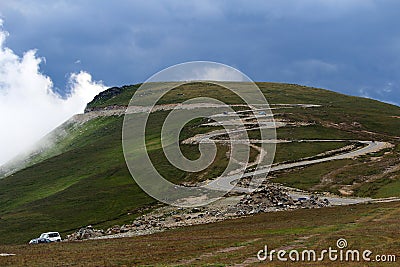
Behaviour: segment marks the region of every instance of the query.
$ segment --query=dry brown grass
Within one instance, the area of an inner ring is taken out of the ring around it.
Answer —
[[[185,265],[192,266],[223,266],[254,261],[255,254],[267,244],[270,248],[305,249],[318,249],[334,247],[338,238],[343,237],[347,239],[350,248],[369,249],[375,253],[388,254],[395,254],[400,258],[400,232],[399,228],[400,214],[400,202],[367,204],[319,209],[305,209],[288,212],[269,213],[211,224],[175,229],[153,235],[129,238],[39,245],[28,245],[0,246],[0,253],[15,253],[17,256],[0,257],[0,266],[46,266],[50,265],[63,266],[136,266],[150,265],[169,266]],[[335,266],[335,263],[325,262],[323,264]],[[278,262],[273,262],[271,266],[276,266]],[[251,264],[258,265],[257,261]]]

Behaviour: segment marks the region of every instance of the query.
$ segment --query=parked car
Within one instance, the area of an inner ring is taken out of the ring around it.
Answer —
[[[59,242],[61,241],[61,237],[59,233],[57,232],[45,232],[47,233],[42,233],[39,238],[37,238],[30,240],[29,244],[47,243],[54,242]]]

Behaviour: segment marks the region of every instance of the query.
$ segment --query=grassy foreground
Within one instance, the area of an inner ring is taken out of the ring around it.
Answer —
[[[348,243],[348,249],[369,250],[373,252],[372,259],[376,254],[387,255],[396,255],[398,262],[400,255],[400,230],[398,226],[400,219],[400,202],[367,204],[317,209],[307,209],[261,214],[255,216],[226,221],[209,225],[202,225],[177,229],[151,235],[128,238],[92,241],[38,245],[31,246],[27,245],[0,246],[0,253],[15,253],[15,256],[5,257],[0,257],[0,266],[44,266],[48,265],[67,266],[114,266],[118,265],[131,266],[229,266],[246,262],[251,266],[284,266],[276,260],[272,262],[260,262],[255,259],[256,253],[267,245],[271,249],[296,250],[312,249],[320,251],[329,247],[336,248],[336,239],[345,238]],[[398,263],[369,263],[331,262],[326,260],[312,265],[317,266],[335,266],[342,264],[349,266],[397,266]],[[296,263],[295,266],[310,265],[309,263]]]

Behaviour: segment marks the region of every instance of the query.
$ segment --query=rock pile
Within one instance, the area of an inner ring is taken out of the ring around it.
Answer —
[[[294,205],[293,199],[287,194],[278,188],[276,187],[271,186],[258,189],[249,194],[245,196],[233,207],[228,210],[233,213],[239,216],[253,214],[263,212],[268,212],[286,208],[287,207]]]
[[[273,211],[294,209],[301,208],[307,208],[324,207],[329,205],[329,201],[326,199],[321,199],[317,196],[311,195],[310,198],[300,198],[296,200],[294,199],[283,190],[276,186],[268,186],[254,191],[246,196],[240,200],[241,201],[229,210],[239,216],[254,214],[262,212],[269,212]]]
[[[70,235],[68,235],[66,239],[69,241],[73,241],[80,240],[88,239],[97,237],[102,236],[104,235],[104,231],[95,229],[90,225],[85,227],[84,227],[75,232]]]

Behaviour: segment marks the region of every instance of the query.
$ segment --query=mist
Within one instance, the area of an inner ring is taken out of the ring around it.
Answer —
[[[31,147],[41,138],[73,115],[78,113],[82,113],[87,103],[91,101],[95,96],[106,88],[102,81],[93,81],[92,77],[89,73],[82,70],[76,73],[72,73],[67,76],[67,86],[66,90],[67,94],[64,96],[57,94],[53,84],[52,79],[40,71],[40,65],[45,63],[45,58],[38,56],[35,49],[27,51],[22,55],[18,55],[10,48],[6,46],[6,40],[9,34],[2,27],[2,22],[0,19],[0,123],[1,127],[0,136],[0,166]]]

